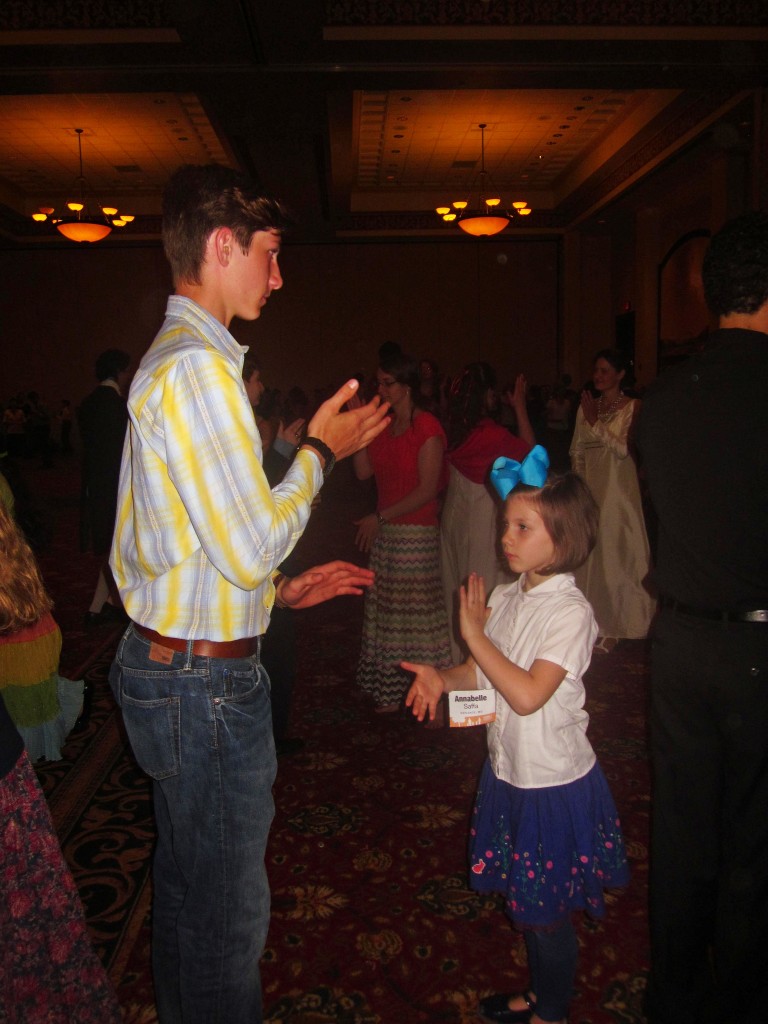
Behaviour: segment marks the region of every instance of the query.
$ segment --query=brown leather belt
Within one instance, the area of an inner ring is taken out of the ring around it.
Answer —
[[[257,636],[230,641],[215,641],[200,639],[192,641],[192,655],[213,658],[246,658],[260,653],[261,636]],[[166,648],[177,652],[186,653],[189,641],[179,638],[165,636],[149,628],[134,622],[133,627],[135,632],[152,642]]]
[[[687,605],[672,598],[661,595],[660,602],[662,607],[671,609],[677,613],[693,617],[724,622],[768,623],[768,609],[756,609],[737,611],[722,609],[710,609]]]

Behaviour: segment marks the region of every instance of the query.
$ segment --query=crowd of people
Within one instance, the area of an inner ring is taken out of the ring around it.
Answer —
[[[153,866],[152,960],[160,1024],[258,1024],[262,1017],[259,963],[269,925],[269,889],[264,858],[272,814],[276,757],[301,749],[288,735],[297,643],[292,612],[344,594],[363,596],[363,626],[356,680],[378,714],[407,713],[438,727],[452,694],[474,689],[493,696],[496,709],[487,727],[488,751],[472,815],[468,878],[474,890],[501,892],[508,917],[525,934],[530,980],[524,991],[498,993],[479,1002],[481,1018],[506,1024],[564,1024],[572,995],[578,950],[572,914],[604,914],[604,889],[627,884],[629,873],[619,814],[587,734],[584,677],[593,656],[608,657],[619,642],[653,636],[652,757],[654,772],[651,901],[652,967],[648,1013],[652,1024],[706,1020],[756,1020],[764,1008],[768,878],[765,860],[766,736],[765,445],[740,458],[767,434],[759,388],[768,352],[768,216],[750,213],[714,237],[703,271],[706,297],[721,326],[703,353],[650,387],[646,407],[633,387],[624,353],[606,347],[595,354],[591,378],[579,394],[565,375],[552,387],[529,388],[523,375],[501,388],[489,363],[474,361],[444,377],[433,358],[416,359],[394,341],[380,346],[374,374],[360,374],[314,403],[297,384],[284,397],[266,388],[257,359],[228,332],[233,317],[254,321],[283,281],[278,259],[287,212],[236,171],[212,165],[180,169],[163,197],[163,241],[175,284],[163,325],[131,377],[127,355],[111,349],[96,362],[97,387],[77,411],[84,449],[84,505],[89,543],[104,560],[89,616],[111,607],[127,622],[109,678],[136,760],[152,780],[157,837]],[[363,567],[342,560],[309,567],[299,554],[302,535],[326,477],[347,456],[372,505],[351,525]],[[20,458],[31,415],[12,400],[2,414],[7,451]],[[35,613],[12,626],[57,635],[44,590],[38,589]],[[19,681],[3,680],[8,699],[0,723],[11,737],[24,701]],[[533,899],[519,852],[536,850],[541,876]],[[647,486],[659,519],[654,567],[645,519]],[[17,740],[3,771],[28,771]],[[13,511],[8,498],[0,527],[12,529]],[[47,450],[39,430],[34,451]]]

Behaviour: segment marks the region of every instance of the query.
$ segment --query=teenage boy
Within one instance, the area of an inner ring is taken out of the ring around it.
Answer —
[[[358,389],[352,379],[319,409],[282,483],[271,491],[261,466],[261,442],[240,374],[245,351],[227,330],[233,318],[256,320],[272,292],[283,286],[278,260],[286,215],[279,203],[260,194],[246,177],[226,167],[184,166],[170,180],[163,201],[163,240],[175,285],[162,328],[140,364],[129,393],[129,429],[123,456],[111,565],[131,624],[120,644],[110,678],[136,759],[153,780],[157,841],[153,867],[153,967],[160,1024],[257,1024],[262,1021],[259,963],[269,924],[269,894],[264,855],[273,809],[272,787],[276,763],[270,720],[269,682],[258,655],[272,605],[307,607],[340,594],[360,594],[373,574],[345,562],[333,562],[290,579],[275,572],[305,529],[312,501],[335,462],[364,446],[384,428],[387,407],[375,400],[355,411],[339,411]]]

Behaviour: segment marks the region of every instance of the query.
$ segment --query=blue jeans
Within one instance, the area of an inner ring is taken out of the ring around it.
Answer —
[[[137,763],[152,778],[157,836],[153,865],[152,961],[160,1024],[261,1024],[262,1015],[259,961],[267,936],[270,909],[269,890],[264,858],[274,807],[272,789],[277,769],[271,723],[269,679],[256,656],[244,659],[214,659],[176,652],[168,664],[150,658],[151,643],[129,627],[120,644],[110,674],[110,683],[121,712]]]

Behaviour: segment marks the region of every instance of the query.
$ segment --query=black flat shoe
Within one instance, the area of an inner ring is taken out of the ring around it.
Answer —
[[[501,1024],[528,1024],[532,1015],[535,1011],[536,1005],[532,999],[529,991],[524,993],[498,993],[481,1000],[479,1004],[479,1012],[484,1019]],[[522,996],[528,1006],[524,1009],[518,1009],[514,1010],[509,1008],[509,1000]]]

